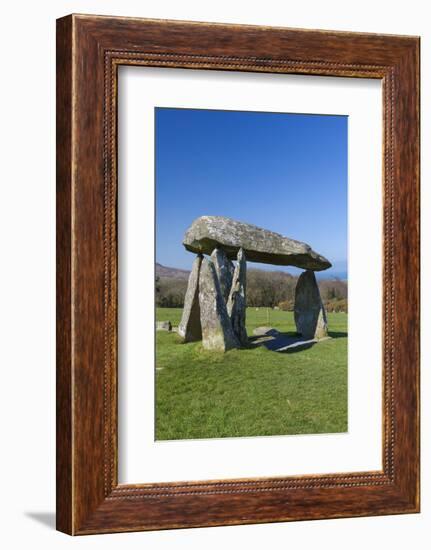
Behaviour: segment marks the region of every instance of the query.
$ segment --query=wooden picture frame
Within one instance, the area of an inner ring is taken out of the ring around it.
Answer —
[[[415,37],[108,17],[72,15],[57,20],[57,529],[69,534],[83,534],[406,513],[419,512],[419,38]],[[118,485],[117,473],[117,260],[116,237],[117,67],[127,65],[334,76],[381,79],[383,85],[384,171],[383,412],[382,471],[199,482]]]

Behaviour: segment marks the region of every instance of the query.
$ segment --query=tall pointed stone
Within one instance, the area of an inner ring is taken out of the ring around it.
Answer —
[[[202,337],[203,347],[209,350],[224,351],[239,347],[239,343],[233,331],[226,307],[225,301],[222,295],[219,280],[213,263],[205,257],[202,261],[199,277],[199,294],[200,314],[202,330]]]
[[[178,328],[178,333],[184,340],[186,342],[198,341],[202,339],[201,317],[199,301],[199,277],[202,261],[202,256],[198,255],[194,261],[193,266],[188,281],[188,285],[185,297],[184,306],[181,321]]]
[[[294,317],[297,330],[305,339],[319,339],[328,336],[326,313],[321,298],[314,272],[308,269],[301,274],[296,285],[295,296]]]
[[[237,260],[237,264],[234,272],[232,284],[227,303],[227,309],[234,333],[239,341],[243,346],[248,344],[248,338],[245,325],[246,319],[246,261],[245,254],[242,248],[238,251]]]
[[[226,254],[222,248],[215,248],[211,255],[211,259],[213,263],[219,280],[221,292],[226,303],[227,302],[231,288],[232,284],[234,270],[234,266],[231,260],[227,258]]]

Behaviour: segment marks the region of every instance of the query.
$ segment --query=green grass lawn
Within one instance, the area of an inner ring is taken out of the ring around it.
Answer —
[[[203,438],[346,432],[347,428],[347,313],[329,313],[328,326],[331,339],[294,353],[278,353],[264,348],[233,350],[223,354],[204,350],[200,342],[183,344],[178,334],[159,331],[156,335],[156,440]],[[249,337],[256,326],[271,326],[282,332],[294,332],[295,328],[292,312],[275,311],[264,308],[247,308],[247,328]],[[174,326],[179,324],[182,309],[157,308],[157,320],[170,320]]]

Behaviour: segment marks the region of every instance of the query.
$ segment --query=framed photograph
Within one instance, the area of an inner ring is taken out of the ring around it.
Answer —
[[[419,37],[78,15],[71,15],[57,20],[57,529],[71,535],[99,533],[419,512]]]

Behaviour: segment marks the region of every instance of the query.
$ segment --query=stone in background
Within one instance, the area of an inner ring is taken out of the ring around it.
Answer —
[[[240,343],[244,346],[248,344],[248,338],[246,330],[246,261],[245,254],[242,248],[238,251],[237,262],[234,273],[231,288],[227,302],[227,309],[231,322],[233,330]]]
[[[222,248],[215,248],[211,254],[211,259],[214,265],[219,281],[222,295],[226,303],[227,301],[231,290],[234,271],[234,266],[231,260],[227,258],[226,254]]]

